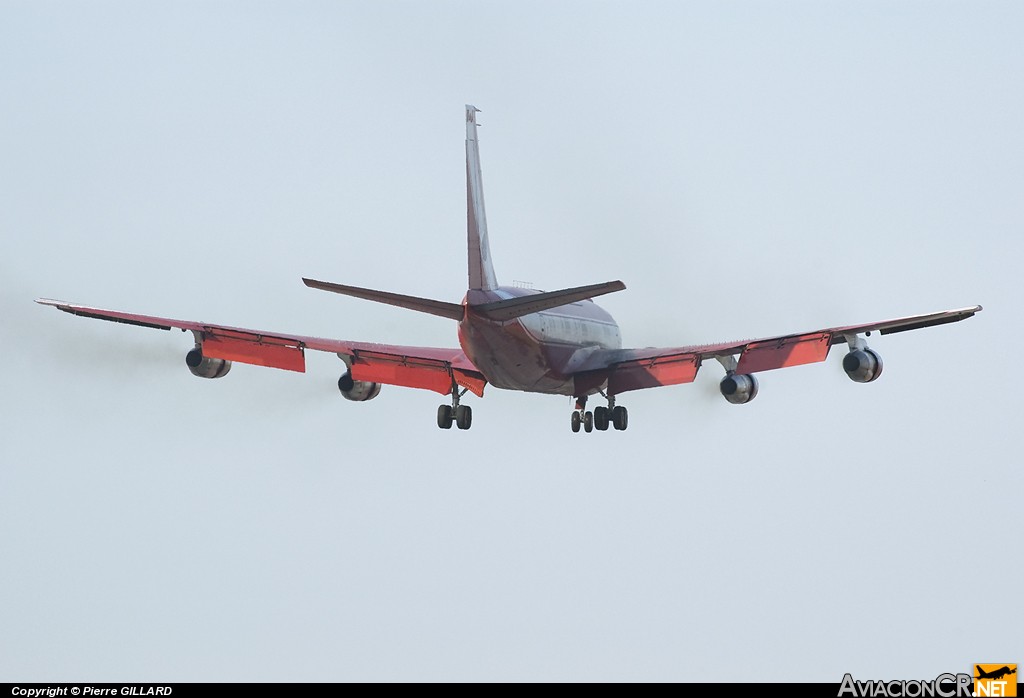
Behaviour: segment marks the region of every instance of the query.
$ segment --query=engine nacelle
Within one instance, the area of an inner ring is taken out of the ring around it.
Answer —
[[[219,378],[225,375],[230,371],[231,363],[229,360],[204,357],[200,347],[195,347],[187,353],[185,361],[191,373],[198,377],[210,379]]]
[[[851,350],[843,359],[843,368],[851,380],[860,383],[866,383],[874,381],[882,374],[883,364],[880,356],[870,348]]]
[[[729,403],[734,404],[746,404],[756,397],[758,390],[758,382],[755,376],[750,374],[739,374],[729,373],[720,383],[720,391]]]
[[[358,381],[353,379],[350,372],[347,372],[339,378],[338,385],[340,391],[345,398],[349,400],[358,402],[372,400],[380,393],[381,385],[377,383],[371,382]]]

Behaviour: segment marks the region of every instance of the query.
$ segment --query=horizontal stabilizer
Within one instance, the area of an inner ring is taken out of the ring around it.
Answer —
[[[535,294],[470,306],[474,313],[490,320],[503,321],[588,299],[609,293],[625,289],[625,284],[619,280],[610,282]]]
[[[303,282],[308,287],[354,297],[395,306],[457,320],[462,320],[464,313],[463,306],[458,304],[357,287],[343,285],[303,278]]]

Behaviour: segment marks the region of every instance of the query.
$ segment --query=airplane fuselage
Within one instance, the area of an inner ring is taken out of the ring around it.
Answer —
[[[462,349],[491,385],[499,388],[552,394],[579,395],[573,376],[575,369],[595,350],[621,349],[621,334],[612,316],[589,299],[502,322],[492,321],[474,314],[470,308],[459,325],[459,339]],[[531,295],[539,291],[515,287],[499,287],[490,291],[474,290],[468,293],[466,301],[470,305]]]

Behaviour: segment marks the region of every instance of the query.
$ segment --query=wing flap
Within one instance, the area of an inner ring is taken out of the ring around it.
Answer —
[[[238,362],[300,372],[305,372],[304,352],[302,346],[263,340],[257,335],[246,335],[232,336],[222,335],[212,332],[204,332],[201,340],[203,353],[205,356]]]
[[[353,379],[434,391],[443,394],[448,394],[452,391],[453,383],[469,390],[482,398],[486,381],[479,372],[456,368],[448,361],[426,357],[405,355],[376,351],[357,350],[353,355],[351,370]]]
[[[453,368],[452,373],[453,378],[458,385],[468,390],[479,397],[483,397],[483,393],[487,382],[483,375],[478,372],[474,372]]]
[[[673,385],[694,382],[700,363],[700,357],[695,354],[682,354],[620,363],[614,367],[608,378],[608,394],[617,394],[628,391],[660,386]]]
[[[738,373],[745,374],[824,361],[829,353],[832,335],[828,331],[751,343],[746,345],[736,369]]]
[[[367,361],[357,360],[351,367],[352,377],[357,380],[414,388],[425,389],[444,394],[451,393],[452,381],[447,369],[438,367],[420,367],[399,363],[394,361],[377,359]]]

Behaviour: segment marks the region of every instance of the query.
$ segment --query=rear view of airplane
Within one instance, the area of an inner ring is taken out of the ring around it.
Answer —
[[[844,343],[850,348],[842,363],[846,374],[857,383],[871,383],[882,374],[882,359],[864,340],[874,331],[884,335],[964,320],[983,309],[977,306],[877,322],[736,342],[666,348],[623,349],[619,329],[611,316],[591,299],[626,288],[620,280],[547,292],[499,285],[492,265],[482,187],[475,106],[466,105],[466,149],[468,233],[468,291],[460,304],[306,279],[302,281],[309,287],[449,318],[458,323],[459,349],[387,345],[300,336],[112,311],[47,299],[36,301],[75,315],[152,328],[191,331],[195,345],[184,357],[191,374],[204,378],[222,378],[235,362],[305,372],[305,350],[336,352],[347,367],[337,384],[344,398],[359,402],[376,398],[383,384],[431,390],[451,398],[437,409],[437,425],[443,429],[472,427],[472,408],[461,401],[467,391],[482,398],[486,384],[503,389],[568,396],[576,400],[570,423],[573,432],[628,428],[628,409],[615,401],[628,391],[693,382],[704,360],[715,359],[726,370],[719,389],[730,404],[748,404],[758,393],[758,372],[824,361],[833,345]],[[607,403],[587,411],[588,398],[599,394]]]

